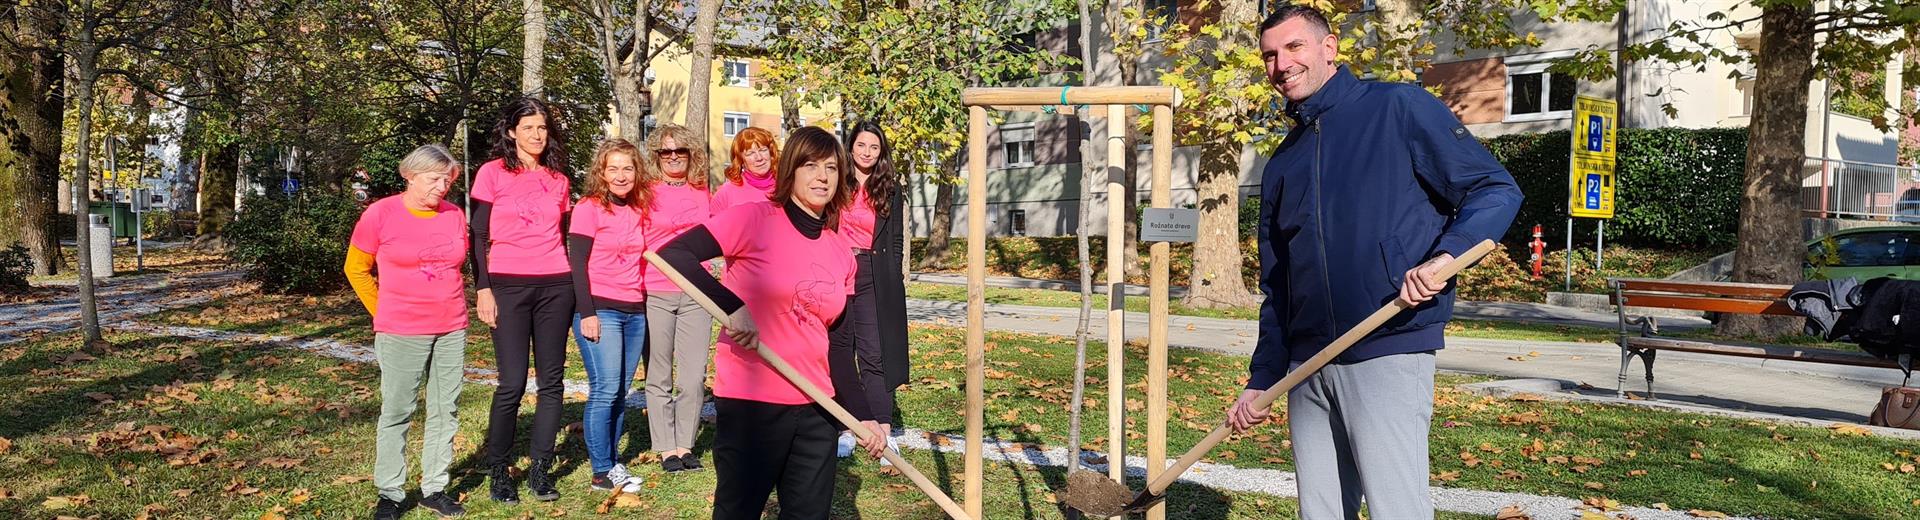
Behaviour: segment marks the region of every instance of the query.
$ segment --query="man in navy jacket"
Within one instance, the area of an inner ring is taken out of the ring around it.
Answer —
[[[1323,14],[1307,6],[1278,7],[1260,26],[1260,44],[1269,82],[1288,100],[1286,113],[1295,122],[1265,168],[1258,228],[1263,299],[1259,339],[1250,364],[1248,387],[1228,411],[1230,425],[1241,431],[1265,420],[1268,411],[1250,405],[1256,396],[1380,307],[1397,298],[1414,304],[1289,392],[1287,408],[1303,519],[1357,518],[1363,494],[1372,518],[1395,519],[1430,518],[1428,447],[1436,351],[1442,347],[1455,293],[1437,274],[1442,265],[1482,240],[1500,238],[1516,214],[1523,197],[1511,176],[1442,103],[1417,85],[1359,81],[1345,66],[1335,65],[1338,42]]]

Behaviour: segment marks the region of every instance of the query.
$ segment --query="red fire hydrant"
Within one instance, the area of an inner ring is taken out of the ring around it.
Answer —
[[[1542,269],[1545,243],[1542,239],[1542,229],[1540,225],[1536,224],[1533,228],[1533,241],[1530,243],[1531,249],[1532,277],[1537,280],[1542,278]]]

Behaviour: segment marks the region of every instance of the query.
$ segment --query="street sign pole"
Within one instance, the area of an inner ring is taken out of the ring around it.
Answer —
[[[1596,241],[1596,254],[1595,263],[1596,275],[1602,268],[1603,249],[1604,244],[1605,220],[1598,221],[1598,227]]]
[[[1569,178],[1568,272],[1566,286],[1571,290],[1572,234],[1574,217],[1598,219],[1594,266],[1597,273],[1603,265],[1605,221],[1613,217],[1615,212],[1617,187],[1615,175],[1617,152],[1618,108],[1616,101],[1586,96],[1576,96],[1573,122]]]

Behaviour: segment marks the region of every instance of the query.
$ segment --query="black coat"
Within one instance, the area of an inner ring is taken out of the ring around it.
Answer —
[[[874,240],[870,247],[873,251],[873,272],[875,299],[886,381],[890,387],[896,387],[909,381],[909,369],[906,307],[902,258],[904,249],[902,228],[905,217],[904,197],[896,190],[889,203],[890,209],[885,217],[876,215]]]

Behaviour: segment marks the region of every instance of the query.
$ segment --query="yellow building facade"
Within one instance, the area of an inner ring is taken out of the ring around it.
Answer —
[[[771,131],[783,141],[789,129],[783,128],[781,100],[778,95],[764,95],[757,90],[762,72],[768,64],[764,58],[736,57],[742,54],[738,45],[716,45],[709,95],[707,126],[710,146],[709,155],[716,173],[726,166],[735,134],[749,127],[758,127]],[[653,122],[685,124],[689,81],[692,74],[693,56],[685,41],[657,31],[653,35],[654,45],[673,44],[649,63],[650,82],[646,87],[651,93]],[[834,129],[842,114],[837,102],[823,106],[802,106],[799,111],[802,124]],[[617,133],[617,129],[609,129],[608,136]]]

